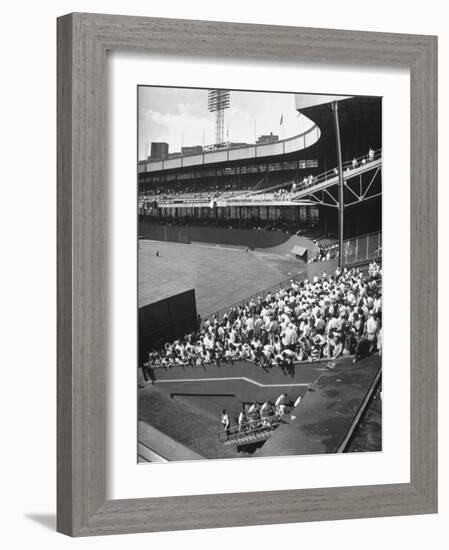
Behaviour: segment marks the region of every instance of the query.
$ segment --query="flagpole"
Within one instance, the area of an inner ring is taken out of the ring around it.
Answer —
[[[282,112],[280,120],[280,124],[282,132],[282,136],[283,152],[285,155],[285,148],[284,133],[283,114]]]

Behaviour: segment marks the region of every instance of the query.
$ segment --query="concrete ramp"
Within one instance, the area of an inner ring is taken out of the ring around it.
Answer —
[[[352,358],[346,358],[339,361],[335,367],[322,375],[316,384],[310,386],[298,406],[286,418],[286,424],[278,428],[267,442],[253,456],[311,455],[343,452],[347,444],[380,380],[381,372],[381,359],[377,354],[352,364]]]
[[[164,462],[178,460],[193,460],[204,459],[204,457],[194,451],[153,427],[143,421],[139,421],[138,426],[138,448],[139,462]]]

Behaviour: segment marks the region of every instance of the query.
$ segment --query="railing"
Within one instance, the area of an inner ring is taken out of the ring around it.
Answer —
[[[343,244],[343,265],[347,266],[370,260],[377,260],[381,258],[382,254],[382,232],[375,232],[350,239],[345,240]]]
[[[267,439],[277,427],[283,423],[279,415],[275,414],[240,424],[240,425],[231,427],[218,433],[217,435],[220,442],[226,444],[233,444],[252,443],[258,441]]]
[[[342,164],[344,175],[350,174],[350,172],[359,168],[367,166],[371,163],[382,158],[382,149],[376,149],[371,157],[369,153],[345,162]],[[298,194],[307,189],[338,177],[338,168],[334,168],[316,176],[312,176],[305,181],[299,182],[297,190],[294,194]]]
[[[290,191],[284,195],[278,196],[271,192],[293,184],[295,180],[291,180],[265,188],[260,189],[238,190],[219,193],[215,191],[193,192],[190,197],[185,194],[176,195],[162,198],[156,196],[152,197],[161,206],[169,206],[184,205],[188,206],[197,205],[209,205],[211,201],[220,202],[221,206],[230,206],[245,205],[251,203],[271,202],[280,203],[293,201],[305,190],[338,178],[338,169],[334,168],[315,176],[311,176],[304,181],[297,183],[297,187],[295,191]],[[382,149],[377,149],[371,156],[369,153],[345,162],[343,165],[344,176],[347,177],[353,171],[369,165],[373,162],[382,158]]]

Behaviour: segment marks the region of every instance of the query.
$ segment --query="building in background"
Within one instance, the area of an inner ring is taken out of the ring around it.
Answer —
[[[168,158],[169,152],[169,147],[168,143],[164,142],[152,142],[151,145],[151,153],[150,158],[156,160],[164,160]]]
[[[275,143],[279,141],[279,136],[277,135],[273,135],[273,132],[270,132],[270,134],[264,135],[259,136],[256,143],[259,144],[266,144]]]
[[[184,156],[196,154],[201,154],[203,151],[203,147],[200,145],[197,145],[193,146],[186,146],[181,148],[181,154]]]

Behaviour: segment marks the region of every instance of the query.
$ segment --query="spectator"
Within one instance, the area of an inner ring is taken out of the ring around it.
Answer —
[[[230,433],[230,421],[229,416],[226,410],[223,409],[221,412],[221,422],[223,426],[223,428],[227,437],[229,437]]]
[[[244,406],[242,406],[242,408],[239,414],[238,420],[239,432],[243,432],[246,427],[247,422],[246,413]]]
[[[289,373],[294,367],[294,362],[327,358],[331,359],[341,355],[355,354],[357,358],[369,352],[380,351],[382,342],[378,343],[381,326],[382,305],[381,270],[378,264],[371,263],[366,277],[357,269],[339,271],[299,283],[292,280],[289,287],[263,297],[258,297],[239,307],[233,308],[219,320],[216,316],[206,319],[198,326],[196,331],[172,343],[167,342],[161,347],[150,352],[144,374],[148,376],[149,369],[166,368],[177,366],[202,366],[209,363],[225,361],[232,363],[239,360],[253,361],[264,368],[278,367]],[[365,339],[368,343],[368,352],[365,349]]]
[[[277,399],[275,402],[276,411],[279,416],[284,416],[286,413],[287,393],[282,393]]]

